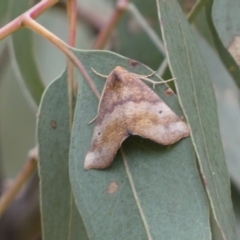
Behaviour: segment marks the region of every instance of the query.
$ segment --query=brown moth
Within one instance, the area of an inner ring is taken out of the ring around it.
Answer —
[[[117,66],[110,74],[107,79],[102,93],[98,108],[98,114],[96,118],[96,125],[94,129],[91,145],[85,159],[84,166],[86,170],[94,168],[99,169],[105,168],[109,166],[113,160],[114,156],[124,140],[130,135],[138,135],[156,142],[163,145],[170,145],[178,141],[182,138],[189,136],[189,129],[186,123],[179,118],[163,101],[153,90],[140,80],[141,76],[127,71],[127,70],[119,66]]]

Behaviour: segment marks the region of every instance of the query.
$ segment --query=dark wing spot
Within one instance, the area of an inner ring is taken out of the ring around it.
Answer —
[[[56,129],[57,128],[57,124],[55,120],[53,120],[52,119],[51,124],[52,129]]]
[[[162,110],[160,110],[159,112],[161,115],[162,111]]]
[[[130,59],[129,59],[129,61],[130,65],[134,67],[140,64],[138,63],[140,62]]]

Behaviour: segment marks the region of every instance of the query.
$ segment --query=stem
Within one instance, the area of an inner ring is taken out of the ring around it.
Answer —
[[[71,46],[75,46],[76,36],[76,32],[77,14],[77,5],[76,0],[68,0],[67,3],[67,10],[69,26],[69,35],[68,44]]]
[[[55,35],[39,24],[31,18],[27,16],[23,19],[23,24],[27,27],[36,32],[51,42],[63,52],[76,66],[82,74],[86,80],[92,90],[96,96],[96,97],[100,99],[100,95],[98,91],[87,73],[85,69],[82,65],[77,57],[71,52],[69,48],[70,48],[65,42],[60,39]]]
[[[67,44],[49,31],[32,19],[32,18],[36,18],[38,16],[47,9],[51,7],[53,5],[59,1],[57,0],[43,0],[37,4],[32,8],[6,25],[2,28],[0,30],[0,40],[6,37],[10,34],[22,27],[25,26],[31,29],[47,39],[59,48],[77,67],[84,77],[92,90],[98,99],[100,99],[100,95],[89,76],[82,65],[78,59],[69,49]]]
[[[4,26],[5,27],[0,28],[0,40],[6,37],[22,27],[23,27],[23,20],[26,16],[30,16],[32,18],[36,18],[44,12],[49,8],[58,2],[60,0],[43,0],[30,9],[23,14],[16,18],[12,21]]]
[[[67,3],[67,9],[69,28],[69,35],[68,44],[73,47],[75,46],[76,36],[76,31],[77,11],[77,5],[76,0],[68,0]],[[74,67],[73,69],[73,64],[69,59],[68,61],[68,95],[69,115],[69,122],[70,132],[72,128],[73,116],[73,74]]]
[[[103,49],[105,46],[113,30],[117,24],[119,20],[125,11],[127,7],[128,3],[128,0],[118,0],[116,7],[112,15],[109,20],[106,24],[100,31],[99,35],[98,35],[93,47],[95,49]]]
[[[76,36],[76,31],[77,11],[77,5],[76,0],[67,0],[67,10],[69,26],[69,37],[68,42],[70,46],[75,46]],[[73,119],[73,74],[74,76],[73,68],[73,64],[69,59],[68,61],[68,93],[69,113],[69,124],[70,132],[71,134]],[[69,224],[68,239],[71,239],[71,230],[70,232],[72,221],[72,211],[73,199],[72,192],[71,190],[70,196],[69,215]]]
[[[93,10],[88,8],[89,7],[84,7],[84,4],[79,4],[77,10],[77,19],[80,20],[81,20],[91,27],[92,30],[93,28],[93,31],[99,32],[101,28],[105,23],[106,22],[105,17],[102,16],[101,13],[97,13]],[[59,7],[60,9],[65,11],[66,7],[66,4],[62,2],[58,2],[60,3],[56,4],[56,7]]]
[[[29,178],[37,167],[37,158],[38,160],[37,152],[37,148],[36,148],[31,151],[30,151],[28,159],[22,170],[17,176],[14,180],[14,181],[9,188],[9,189],[4,192],[0,199],[0,218],[4,211],[9,205],[21,189],[23,185]]]

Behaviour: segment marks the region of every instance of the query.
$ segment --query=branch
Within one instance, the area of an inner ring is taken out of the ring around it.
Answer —
[[[113,30],[117,24],[119,20],[127,8],[129,0],[118,0],[116,7],[112,15],[109,20],[106,24],[101,30],[94,44],[93,48],[96,49],[103,49],[105,46]]]
[[[37,166],[37,158],[38,160],[37,152],[37,148],[31,150],[29,154],[28,159],[22,170],[16,177],[13,182],[10,186],[2,195],[0,199],[0,218],[4,211],[9,205],[13,200],[19,192],[24,184],[29,178],[35,170]]]
[[[39,203],[39,183],[38,174],[36,170],[34,174],[30,179],[22,191],[9,207],[4,213],[0,219],[0,240],[32,240],[41,233],[41,228],[40,214]]]
[[[94,93],[98,99],[100,98],[100,94],[99,93],[85,69],[79,60],[73,53],[70,49],[70,46],[68,45],[63,41],[55,35],[42,26],[34,20],[33,19],[40,15],[40,14],[48,8],[55,4],[59,0],[43,0],[32,8],[21,15],[0,29],[0,40],[11,34],[22,27],[27,27],[36,32],[51,42],[71,60],[79,70],[80,71]]]

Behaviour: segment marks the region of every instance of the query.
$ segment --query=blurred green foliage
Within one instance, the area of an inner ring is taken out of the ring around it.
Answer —
[[[26,34],[21,30],[12,37],[9,37],[0,42],[0,158],[4,176],[8,178],[14,177],[20,170],[25,162],[28,151],[36,145],[36,118],[39,100],[44,87],[61,75],[65,68],[66,58],[57,48],[35,33],[25,30]],[[192,25],[202,54],[213,84],[217,101],[221,134],[225,155],[231,178],[234,185],[234,201],[237,228],[240,228],[239,200],[240,184],[240,160],[239,156],[240,128],[240,116],[239,89],[235,83],[239,72],[239,67],[226,50],[234,37],[240,36],[237,6],[237,0],[230,7],[226,0],[213,1],[214,11],[209,11],[211,6],[207,5],[202,9]],[[159,69],[164,56],[156,47],[141,27],[130,11],[126,10],[108,44],[109,49],[125,56],[143,63],[155,70]],[[108,19],[116,1],[111,0],[91,0],[83,2],[79,0],[77,5],[81,11],[89,14],[89,19],[82,14],[78,22],[76,48],[83,49],[91,49],[96,36],[96,29]],[[67,40],[67,22],[65,9],[60,5],[56,5],[36,20],[66,42]],[[150,26],[161,40],[161,36],[155,0],[144,1],[136,0],[132,1]],[[0,0],[0,27],[22,11],[19,7],[30,8],[33,1],[20,0],[17,4],[13,1]],[[185,13],[193,6],[194,1],[179,1]],[[226,63],[225,59],[230,59],[236,71],[231,71]],[[90,21],[91,17],[102,20],[95,25]],[[30,91],[25,79],[32,81]]]

